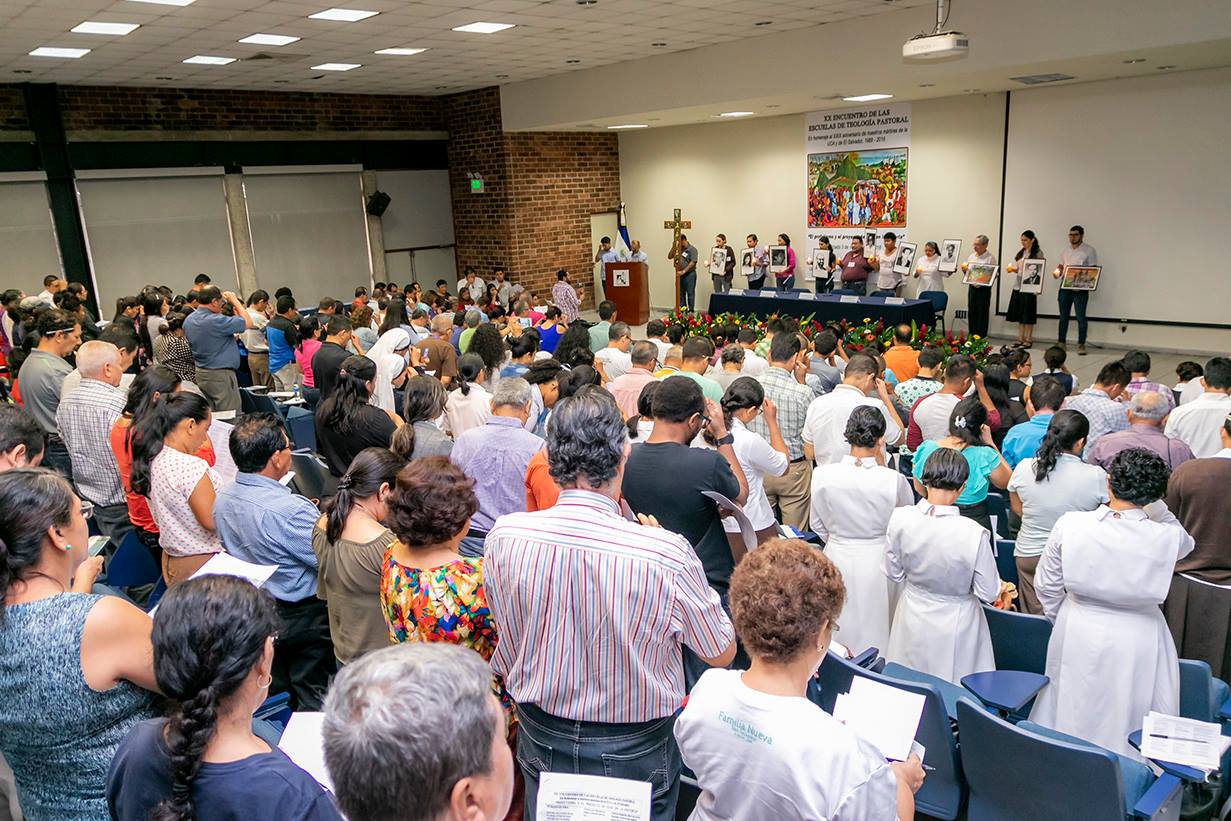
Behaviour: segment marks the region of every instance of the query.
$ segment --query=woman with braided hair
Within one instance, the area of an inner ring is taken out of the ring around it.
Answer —
[[[155,616],[152,633],[154,670],[159,688],[172,701],[168,717],[139,723],[120,745],[108,773],[106,795],[111,818],[121,821],[191,821],[195,819],[295,819],[299,821],[336,821],[341,818],[328,792],[277,748],[253,733],[252,714],[268,695],[278,622],[274,598],[242,578],[211,575],[190,579],[168,591]]]

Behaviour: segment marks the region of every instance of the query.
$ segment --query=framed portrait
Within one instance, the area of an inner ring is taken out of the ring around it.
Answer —
[[[946,239],[942,241],[940,249],[940,260],[938,270],[941,273],[955,273],[959,265],[958,261],[962,243],[962,239]]]
[[[1092,291],[1096,290],[1101,273],[1101,266],[1065,266],[1060,279],[1060,290],[1069,290]]]
[[[992,287],[999,273],[999,265],[991,264],[974,263],[969,265],[962,280],[964,284],[980,287]]]
[[[741,273],[747,277],[753,277],[755,274],[755,254],[753,249],[747,249],[742,252],[741,259]]]
[[[727,257],[727,251],[725,247],[719,247],[715,246],[711,250],[708,269],[711,274],[722,276],[725,272],[725,265]]]
[[[864,243],[865,255],[870,255],[876,246],[877,234],[875,231],[865,231]]]
[[[1046,270],[1046,259],[1024,259],[1020,261],[1019,282],[1019,290],[1025,293],[1041,294],[1043,288],[1044,274]]]
[[[615,269],[612,274],[613,276],[613,287],[628,287],[630,283],[629,280],[629,271],[625,269]]]
[[[770,246],[768,249],[769,267],[769,273],[776,274],[786,271],[788,267],[788,250],[787,246]]]
[[[811,278],[815,280],[822,281],[829,279],[834,275],[828,271],[830,257],[833,252],[831,249],[822,249],[818,248],[813,252],[811,271]]]
[[[893,272],[901,276],[909,276],[912,272],[917,250],[917,243],[901,243],[898,247],[898,251],[895,257],[893,268]]]

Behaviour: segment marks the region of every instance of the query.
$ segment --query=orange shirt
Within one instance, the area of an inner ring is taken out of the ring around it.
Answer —
[[[546,448],[536,453],[529,461],[525,478],[526,500],[526,511],[533,512],[546,509],[554,506],[558,500],[561,490],[549,473]]]
[[[887,366],[894,374],[900,383],[913,378],[918,374],[919,368],[918,362],[919,352],[908,345],[895,345],[884,352],[884,358]]]

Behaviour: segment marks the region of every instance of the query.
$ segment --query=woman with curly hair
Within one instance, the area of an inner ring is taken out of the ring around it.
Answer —
[[[839,570],[824,554],[801,540],[773,539],[747,555],[732,573],[729,596],[732,619],[752,662],[748,670],[711,669],[702,675],[692,690],[674,729],[683,762],[694,772],[702,792],[693,813],[693,821],[744,818],[770,818],[788,821],[822,818],[913,819],[914,795],[924,780],[920,759],[913,755],[905,762],[888,763],[880,752],[806,698],[808,685],[826,654],[847,594]]]
[[[252,714],[268,696],[276,635],[280,627],[273,597],[245,580],[229,576],[210,575],[188,580],[165,594],[152,624],[153,662],[158,688],[172,701],[168,717],[139,723],[118,748],[108,774],[106,795],[111,818],[121,821],[191,821],[198,818],[254,818],[335,821],[341,818],[328,792],[277,747],[253,733]]]
[[[1109,502],[1092,511],[1069,512],[1060,517],[1053,528],[1035,575],[1035,588],[1045,616],[1054,623],[1045,669],[1050,681],[1032,709],[1031,720],[1125,755],[1134,755],[1126,735],[1140,728],[1142,717],[1152,710],[1177,716],[1179,708],[1179,673],[1176,647],[1159,605],[1167,596],[1177,561],[1192,552],[1195,542],[1161,501],[1167,490],[1169,470],[1159,455],[1139,447],[1118,452],[1108,467]]]
[[[489,389],[493,389],[500,376],[500,371],[508,357],[508,351],[497,327],[491,323],[483,323],[476,328],[466,352],[480,357],[483,361],[486,373],[485,380]]]

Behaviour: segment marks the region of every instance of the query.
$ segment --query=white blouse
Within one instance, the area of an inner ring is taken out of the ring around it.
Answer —
[[[755,530],[764,530],[776,522],[763,485],[764,476],[777,477],[783,474],[789,463],[786,455],[772,448],[766,440],[751,431],[740,420],[734,420],[731,430],[734,439],[733,448],[747,481],[748,491],[744,511]],[[725,532],[739,533],[738,524],[733,517],[728,517],[723,520]]]
[[[491,395],[482,385],[470,382],[468,394],[464,395],[460,389],[450,392],[444,409],[444,429],[455,440],[466,430],[483,425],[491,415]]]
[[[878,464],[872,459],[858,459],[848,454],[838,462],[820,466],[812,472],[811,529],[826,541],[860,539],[879,539],[885,536],[886,528],[894,508],[912,504],[914,497],[906,477],[898,471]]]
[[[151,512],[160,532],[159,544],[169,556],[178,557],[223,552],[223,547],[217,534],[201,525],[188,504],[188,500],[203,475],[208,477],[215,491],[219,489],[221,481],[213,469],[202,458],[187,454],[165,445],[151,463],[151,485],[149,499]]]
[[[941,258],[939,254],[929,257],[924,253],[916,259],[916,267],[918,286],[916,296],[925,291],[944,291],[943,277],[948,275],[943,275],[938,271]]]

